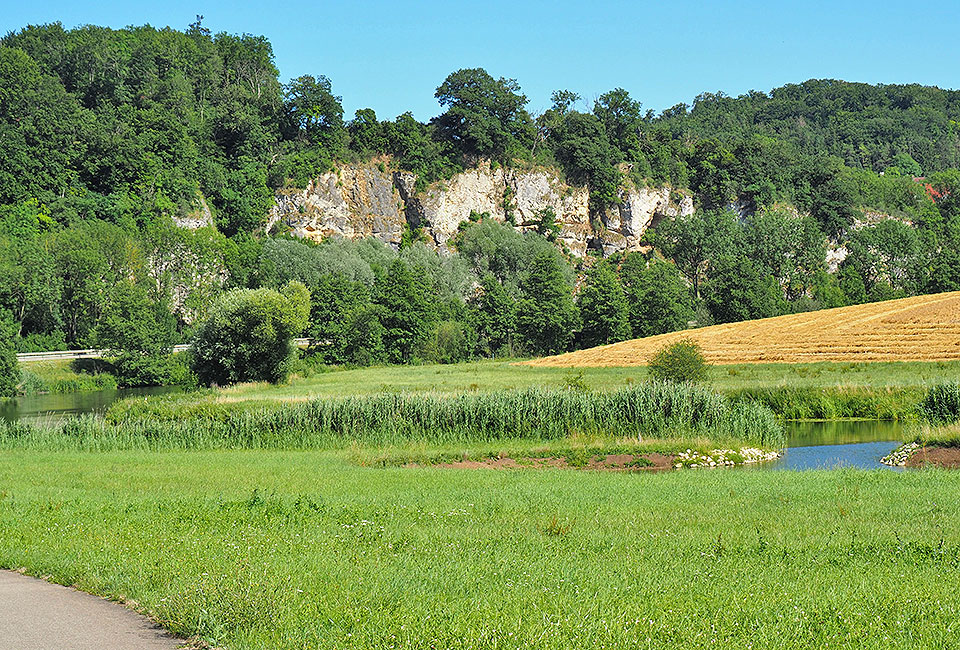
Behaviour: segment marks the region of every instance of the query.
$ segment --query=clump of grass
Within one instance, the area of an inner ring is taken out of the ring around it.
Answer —
[[[960,423],[956,422],[947,424],[922,423],[915,430],[914,435],[907,437],[908,441],[917,443],[924,446],[939,447],[960,447]]]
[[[960,419],[960,382],[949,382],[936,385],[929,389],[920,404],[919,408],[922,414],[930,421],[936,423],[951,423]]]
[[[697,342],[687,339],[683,339],[660,349],[649,359],[648,368],[652,377],[663,381],[686,382],[701,382],[706,380],[708,375],[708,366],[701,347]]]
[[[556,537],[566,537],[572,530],[575,522],[565,520],[561,521],[555,514],[546,524],[541,527],[541,531],[544,535]]]

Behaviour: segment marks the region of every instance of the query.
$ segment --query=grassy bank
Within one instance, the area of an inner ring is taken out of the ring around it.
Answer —
[[[918,417],[918,405],[926,391],[921,387],[899,387],[831,386],[813,387],[779,386],[736,390],[726,393],[731,399],[748,401],[765,405],[780,417],[789,420],[823,420],[846,419],[891,420],[908,420]]]
[[[231,650],[271,648],[569,648],[592,647],[695,648],[720,647],[787,648],[940,648],[960,645],[960,581],[960,474],[932,471],[903,474],[844,471],[796,473],[723,471],[635,475],[566,471],[518,472],[356,468],[336,452],[51,453],[11,451],[0,457],[0,563],[114,598],[130,599],[176,633],[200,637]]]
[[[239,409],[216,403],[183,404],[180,398],[132,399],[114,405],[106,421],[93,418],[76,418],[54,426],[0,425],[0,447],[50,449],[205,449],[216,448],[283,449],[336,448],[351,444],[372,445],[420,443],[445,444],[511,439],[556,440],[585,435],[601,435],[608,440],[617,438],[732,441],[770,448],[784,445],[784,430],[767,408],[750,403],[736,403],[702,387],[649,382],[612,391],[588,392],[564,389],[534,389],[451,395],[392,394],[318,399],[297,403],[273,402],[258,408]]]
[[[55,360],[24,363],[21,368],[20,393],[26,395],[35,395],[45,393],[59,394],[105,390],[116,390],[118,386],[117,378],[109,372],[110,364],[97,360]]]

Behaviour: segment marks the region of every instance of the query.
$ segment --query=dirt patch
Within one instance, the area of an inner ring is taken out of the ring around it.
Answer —
[[[505,457],[437,463],[428,466],[443,468],[468,469],[543,469],[550,468],[583,469],[614,471],[664,470],[673,468],[675,456],[656,453],[647,454],[612,454],[596,455],[575,460],[565,457]]]
[[[921,447],[906,462],[906,467],[917,467],[932,466],[953,469],[960,469],[960,448],[954,447]]]

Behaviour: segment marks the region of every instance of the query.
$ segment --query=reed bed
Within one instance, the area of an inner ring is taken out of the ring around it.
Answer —
[[[691,385],[650,382],[605,393],[543,388],[453,395],[393,394],[326,399],[242,409],[228,409],[217,406],[190,409],[189,413],[149,405],[119,408],[105,420],[91,417],[74,418],[55,425],[8,424],[0,427],[0,448],[30,447],[100,451],[119,449],[312,449],[335,448],[354,443],[376,445],[424,442],[439,444],[507,440],[555,440],[577,435],[599,435],[612,438],[661,439],[736,441],[764,447],[781,447],[785,441],[784,430],[772,411],[764,405],[745,401],[733,401],[707,389]]]

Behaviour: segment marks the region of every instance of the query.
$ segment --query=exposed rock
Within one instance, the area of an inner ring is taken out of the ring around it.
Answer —
[[[846,246],[840,245],[832,241],[828,241],[825,261],[827,269],[829,273],[836,273],[843,262],[848,256],[849,252]]]
[[[202,195],[198,195],[197,200],[197,209],[185,215],[173,217],[173,222],[179,227],[194,230],[213,225],[213,220],[211,210],[205,199]]]
[[[506,184],[502,167],[492,171],[488,164],[458,174],[448,181],[433,184],[426,192],[417,197],[417,218],[421,220],[421,224],[438,246],[444,246],[455,235],[460,224],[468,219],[471,213],[486,213],[501,221],[505,219],[504,200]]]
[[[598,225],[591,221],[588,190],[584,187],[567,185],[553,170],[518,170],[492,167],[486,162],[417,193],[415,174],[402,171],[388,173],[373,165],[345,166],[336,173],[330,172],[313,181],[305,190],[278,191],[267,229],[281,224],[297,236],[319,239],[331,236],[354,238],[373,236],[397,246],[406,225],[423,230],[435,246],[443,250],[472,213],[483,214],[501,222],[512,221],[519,230],[531,230],[539,224],[543,209],[552,209],[559,229],[558,240],[574,255],[583,256],[590,247],[608,254],[637,249],[644,232],[662,218],[693,213],[692,197],[668,188],[629,188],[621,193],[621,204],[610,209]]]
[[[305,190],[287,189],[278,191],[267,225],[268,231],[282,224],[296,236],[318,240],[331,236],[354,239],[372,236],[392,245],[399,245],[406,221],[401,209],[402,201],[392,174],[370,165],[342,167],[335,172],[329,172],[311,182]]]
[[[756,213],[756,205],[751,201],[743,199],[737,199],[726,206],[727,210],[735,215],[738,221],[744,222]]]
[[[607,211],[606,220],[607,228],[620,234],[625,238],[627,247],[632,249],[638,246],[638,242],[649,227],[655,227],[659,221],[666,217],[685,216],[694,213],[693,202],[689,195],[678,193],[668,187],[660,188],[640,188],[620,192],[620,203],[615,209]]]
[[[874,226],[884,221],[891,220],[897,220],[909,226],[914,226],[913,222],[907,219],[894,216],[886,213],[870,210],[864,210],[862,216],[854,218],[852,229],[857,230],[865,227]]]

